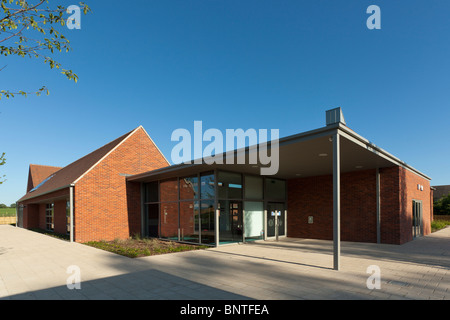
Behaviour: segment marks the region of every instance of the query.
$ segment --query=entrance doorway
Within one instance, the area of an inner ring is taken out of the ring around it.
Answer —
[[[148,227],[147,232],[149,237],[158,237],[159,235],[158,229],[159,225],[158,223],[159,219],[159,205],[157,204],[147,204],[147,225]]]
[[[230,242],[243,242],[243,218],[242,203],[241,201],[227,200],[219,200],[219,208],[220,212],[219,217],[219,241],[223,243]]]
[[[423,235],[423,226],[422,205],[422,201],[420,200],[413,200],[413,208],[412,213],[413,211],[412,218],[412,232],[413,238],[415,238]]]
[[[267,205],[267,237],[276,237],[277,235],[276,231],[278,231],[278,236],[285,236],[285,203],[269,202]]]

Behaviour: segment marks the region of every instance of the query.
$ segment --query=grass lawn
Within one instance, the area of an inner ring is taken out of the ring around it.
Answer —
[[[146,256],[178,252],[204,249],[209,248],[209,246],[190,244],[176,243],[178,242],[161,240],[154,238],[130,238],[125,240],[101,241],[92,241],[84,243],[86,245],[132,258],[142,257]],[[40,229],[31,229],[32,231],[40,233],[60,239],[68,241],[70,236],[66,234],[60,234]]]
[[[153,238],[147,239],[137,239],[131,238],[126,240],[102,241],[92,241],[84,243],[85,244],[97,248],[118,254],[132,258],[154,255],[177,252],[209,248],[207,246],[184,244],[171,241],[166,241]]]
[[[14,208],[0,208],[0,217],[15,217],[16,215],[16,209]]]
[[[438,216],[437,215],[434,217],[434,221],[431,224],[432,232],[434,232],[446,227],[450,225],[450,215],[446,216],[442,215]]]

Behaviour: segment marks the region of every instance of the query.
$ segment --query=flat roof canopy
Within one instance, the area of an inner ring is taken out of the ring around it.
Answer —
[[[404,167],[429,180],[430,178],[405,163],[354,132],[345,125],[338,123],[314,130],[279,139],[279,171],[270,177],[286,179],[333,174],[333,150],[332,135],[337,132],[340,136],[341,172],[346,172],[379,168],[388,167],[396,165]],[[261,165],[248,163],[249,148],[245,148],[246,156],[245,164],[237,164],[237,150],[234,154],[234,164],[229,164],[225,158],[222,164],[195,163],[174,165],[144,173],[127,177],[127,181],[148,182],[176,177],[188,176],[200,172],[218,169],[256,175],[260,175]]]

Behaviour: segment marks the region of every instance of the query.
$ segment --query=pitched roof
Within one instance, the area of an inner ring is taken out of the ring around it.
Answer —
[[[34,188],[42,182],[42,181],[55,172],[61,169],[61,167],[43,165],[31,164],[30,163],[29,170],[27,189],[27,192]]]
[[[46,177],[45,180],[41,181],[42,185],[34,185],[35,190],[32,189],[23,196],[18,202],[37,197],[37,196],[45,194],[68,187],[72,184],[116,147],[129,136],[136,131],[139,127],[131,131],[112,141],[98,149],[79,159],[55,172],[51,175]]]

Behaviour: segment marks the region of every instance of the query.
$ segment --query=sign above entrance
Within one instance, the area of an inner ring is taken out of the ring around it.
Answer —
[[[271,216],[276,216],[274,215],[281,216],[281,211],[278,211],[276,210],[271,212]]]

